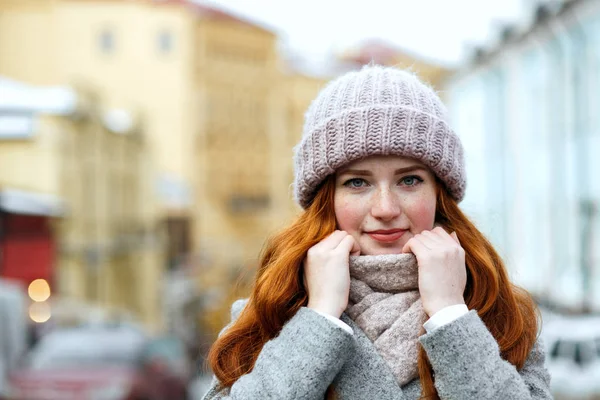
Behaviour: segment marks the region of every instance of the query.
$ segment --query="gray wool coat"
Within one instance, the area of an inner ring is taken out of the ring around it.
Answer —
[[[278,336],[265,344],[251,373],[242,376],[229,388],[221,388],[217,380],[213,379],[212,386],[204,396],[204,400],[217,399],[247,400],[256,399],[323,399],[327,388],[333,383],[337,399],[413,400],[420,397],[421,387],[418,378],[404,386],[400,387],[383,359],[379,356],[371,342],[357,325],[344,314],[341,319],[354,330],[353,336],[314,311],[303,308],[287,322]],[[441,399],[493,399],[506,400],[535,399],[552,399],[549,389],[550,376],[544,366],[544,354],[541,344],[537,342],[528,357],[524,366],[520,371],[500,357],[498,344],[474,310],[454,321],[420,337],[420,341],[430,360],[435,376],[435,385]],[[245,304],[245,299],[233,303],[232,318],[236,319]]]

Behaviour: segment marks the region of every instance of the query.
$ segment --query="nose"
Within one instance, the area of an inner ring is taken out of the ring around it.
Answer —
[[[378,191],[378,192],[374,200],[374,202],[371,208],[371,215],[376,218],[383,220],[390,220],[395,218],[400,215],[401,211],[400,203],[398,197],[397,199],[397,194],[395,194],[391,191],[387,189],[382,189]]]

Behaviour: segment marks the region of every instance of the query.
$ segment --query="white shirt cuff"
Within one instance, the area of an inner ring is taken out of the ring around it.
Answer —
[[[353,335],[353,331],[351,327],[339,319],[332,316],[313,309],[309,309],[315,312],[324,317],[338,326],[343,329],[350,334]]]
[[[440,310],[430,317],[423,325],[425,329],[428,333],[442,326],[450,323],[469,312],[468,307],[464,304],[458,304],[454,305],[448,306]]]

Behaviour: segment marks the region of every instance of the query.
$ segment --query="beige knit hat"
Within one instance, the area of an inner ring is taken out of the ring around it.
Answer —
[[[445,108],[436,93],[411,73],[394,68],[369,65],[358,71],[350,72],[330,82],[318,95],[307,110],[302,139],[294,150],[295,173],[294,194],[296,200],[304,209],[310,205],[319,186],[325,178],[346,164],[373,155],[396,155],[414,158],[428,166],[445,185],[450,195],[458,201],[462,200],[466,186],[463,151],[459,138],[448,125]]]

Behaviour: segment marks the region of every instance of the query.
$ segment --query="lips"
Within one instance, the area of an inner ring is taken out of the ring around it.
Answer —
[[[400,239],[407,230],[397,229],[392,229],[390,230],[378,230],[366,232],[370,237],[379,242],[390,243]]]

